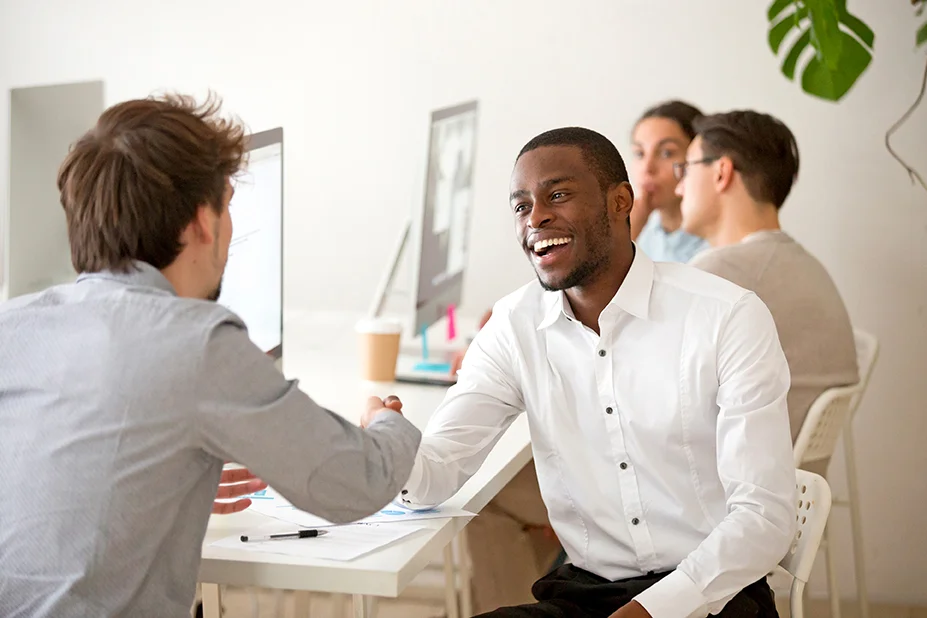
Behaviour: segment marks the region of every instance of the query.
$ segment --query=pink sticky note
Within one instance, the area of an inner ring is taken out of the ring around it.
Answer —
[[[455,307],[453,304],[449,304],[447,311],[448,323],[447,337],[449,341],[455,340],[456,335],[456,322]]]

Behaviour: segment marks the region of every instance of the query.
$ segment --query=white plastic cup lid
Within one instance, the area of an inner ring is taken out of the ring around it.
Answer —
[[[402,330],[402,323],[398,321],[385,318],[367,318],[358,322],[355,327],[356,332],[367,334],[401,334]]]

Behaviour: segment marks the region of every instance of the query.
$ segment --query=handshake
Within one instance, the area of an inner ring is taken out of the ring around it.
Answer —
[[[402,404],[398,397],[394,396],[389,396],[384,399],[375,396],[369,398],[367,402],[366,410],[363,414],[360,421],[360,426],[365,429],[371,424],[376,416],[385,411],[391,411],[402,414]]]
[[[213,514],[230,514],[239,512],[251,506],[251,500],[245,496],[267,488],[267,484],[262,481],[247,469],[228,469],[223,471],[213,510]],[[367,402],[365,412],[361,415],[360,426],[365,429],[373,422],[376,416],[386,411],[402,414],[402,404],[397,396],[389,396],[384,399],[377,397],[370,397]]]

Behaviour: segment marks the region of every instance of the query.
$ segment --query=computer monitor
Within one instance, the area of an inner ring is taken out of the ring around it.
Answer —
[[[446,315],[449,307],[460,305],[462,295],[463,280],[469,245],[470,222],[472,217],[473,189],[478,113],[478,101],[472,101],[432,112],[424,193],[424,198],[413,211],[412,228],[415,249],[413,253],[414,333],[419,334]]]
[[[233,236],[218,302],[232,310],[245,322],[251,339],[261,350],[276,359],[281,359],[283,347],[283,128],[277,128],[247,136],[248,165],[246,169],[234,182],[235,191],[229,207],[233,225]]]
[[[450,351],[446,348],[430,355],[427,334],[428,329],[446,316],[461,302],[465,264],[468,256],[470,225],[472,214],[478,109],[477,100],[462,104],[433,111],[430,122],[422,199],[413,206],[410,220],[404,228],[379,285],[370,314],[374,318],[383,312],[405,251],[410,245],[412,302],[410,308],[411,338],[419,338],[418,353],[401,352],[397,364],[397,380],[442,385],[449,385],[457,380],[450,373]]]

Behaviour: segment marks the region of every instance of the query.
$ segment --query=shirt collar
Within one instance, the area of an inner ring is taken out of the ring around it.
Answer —
[[[139,261],[134,261],[127,272],[105,271],[79,274],[76,282],[98,280],[106,280],[118,282],[131,286],[152,287],[176,295],[176,291],[173,286],[161,272],[150,264]]]
[[[753,242],[766,239],[780,239],[785,240],[789,239],[788,235],[781,229],[766,229],[750,233],[741,239],[741,243]]]
[[[624,280],[609,305],[613,305],[640,319],[649,319],[649,307],[654,275],[654,265],[651,259],[642,251],[635,246],[634,257],[630,268]],[[552,291],[545,294],[546,309],[544,317],[536,330],[542,330],[549,327],[562,317],[573,321],[575,318],[566,295],[563,291]]]

